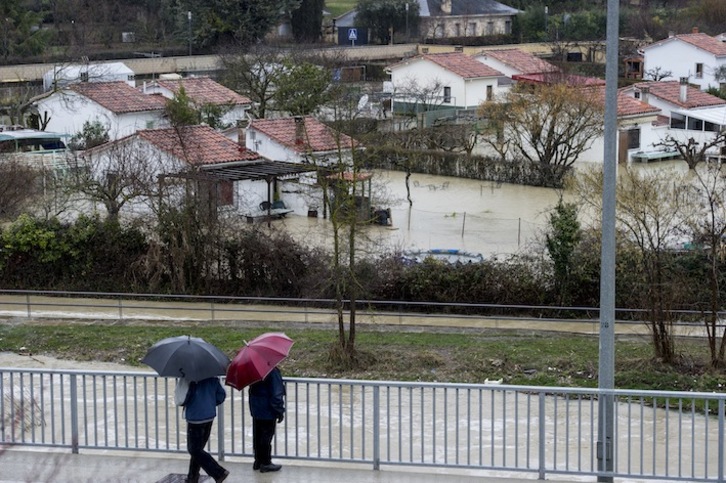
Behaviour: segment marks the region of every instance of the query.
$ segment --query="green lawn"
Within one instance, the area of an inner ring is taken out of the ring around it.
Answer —
[[[165,337],[188,334],[206,339],[232,357],[245,342],[266,331],[284,331],[295,340],[290,357],[280,366],[287,376],[468,383],[481,383],[488,379],[504,379],[505,383],[527,385],[597,387],[598,337],[559,334],[493,330],[432,332],[396,332],[391,329],[358,327],[357,346],[365,363],[353,370],[346,370],[331,364],[329,355],[338,335],[334,329],[237,325],[228,323],[150,322],[117,323],[80,321],[76,323],[38,321],[26,323],[0,323],[0,351],[42,354],[68,360],[113,362],[141,366],[140,360],[153,343]],[[726,385],[726,373],[709,369],[706,364],[706,341],[679,341],[679,352],[686,355],[684,364],[673,366],[663,364],[653,358],[648,337],[616,340],[616,388],[694,391],[721,391]]]
[[[355,8],[357,4],[357,0],[338,0],[332,1],[328,0],[330,1],[326,1],[325,10],[329,11],[332,17],[336,17],[346,12]]]

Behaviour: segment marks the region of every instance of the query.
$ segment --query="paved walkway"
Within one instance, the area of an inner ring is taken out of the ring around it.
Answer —
[[[45,482],[60,483],[151,483],[181,481],[181,476],[186,473],[188,458],[184,455],[117,452],[101,453],[97,452],[74,454],[41,448],[35,449],[14,449],[0,450],[0,482],[27,483]],[[397,467],[374,471],[369,466],[355,465],[322,465],[316,462],[275,460],[284,466],[280,472],[263,474],[253,471],[251,463],[234,459],[222,463],[231,473],[226,483],[250,482],[303,483],[478,483],[485,481],[496,483],[520,483],[536,481],[536,474],[491,476],[481,472],[455,472],[451,470]],[[181,475],[174,479],[169,475]],[[595,477],[590,479],[581,481],[595,481]]]

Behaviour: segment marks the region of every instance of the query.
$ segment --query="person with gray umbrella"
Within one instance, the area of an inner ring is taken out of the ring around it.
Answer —
[[[142,361],[155,369],[160,376],[178,378],[189,384],[186,395],[181,398],[185,418],[187,422],[187,449],[191,457],[186,482],[191,483],[198,483],[201,468],[218,483],[224,481],[229,475],[229,471],[222,467],[205,449],[211,434],[212,426],[217,414],[217,407],[226,400],[226,392],[217,376],[225,374],[230,361],[228,357],[217,347],[200,338],[188,336],[177,336],[164,339],[154,344],[147,352]]]
[[[222,467],[205,449],[211,433],[213,422],[217,415],[217,407],[226,400],[226,392],[220,382],[218,377],[211,377],[198,382],[192,382],[184,402],[184,416],[187,422],[187,449],[191,457],[187,478],[188,483],[198,483],[201,468],[218,483],[224,481],[229,475],[229,471]]]

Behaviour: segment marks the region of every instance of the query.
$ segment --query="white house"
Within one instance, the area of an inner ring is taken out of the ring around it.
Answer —
[[[394,91],[392,110],[397,111],[407,110],[415,112],[452,108],[474,109],[485,101],[494,99],[498,92],[499,79],[505,77],[503,73],[465,54],[458,52],[426,54],[406,59],[388,67]]]
[[[320,165],[339,162],[339,155],[346,159],[350,159],[353,150],[361,147],[358,142],[350,137],[331,128],[311,116],[298,116],[273,119],[255,119],[251,120],[245,134],[246,147],[269,159],[293,163],[314,163]]]
[[[167,125],[163,116],[166,103],[166,99],[161,96],[144,95],[137,89],[124,82],[106,82],[100,83],[84,82],[69,85],[59,90],[49,92],[34,99],[33,104],[46,130],[72,135],[76,134],[82,130],[84,123],[98,121],[108,129],[110,140],[119,139],[141,129],[148,129]]]
[[[691,34],[674,35],[649,45],[642,49],[643,59],[643,69],[646,74],[659,69],[661,73],[670,71],[670,75],[663,80],[676,80],[687,77],[689,82],[704,90],[710,87],[718,87],[726,81],[723,77],[718,78],[717,74],[726,75],[726,71],[722,73],[719,69],[726,65],[726,38],[722,35],[713,37],[695,30]]]
[[[485,50],[473,56],[477,61],[481,62],[511,78],[516,75],[529,74],[552,73],[559,72],[560,68],[528,52],[515,48]]]
[[[638,99],[662,110],[665,120],[664,124],[666,128],[661,134],[662,141],[667,135],[679,140],[684,141],[693,138],[698,142],[712,139],[715,135],[726,127],[726,100],[716,97],[688,84],[687,79],[683,78],[679,81],[642,82],[620,89],[624,94]]]
[[[190,77],[182,79],[159,79],[149,83],[144,82],[141,89],[144,94],[159,94],[168,100],[179,94],[182,87],[195,108],[203,110],[210,106],[222,112],[221,120],[222,127],[235,126],[238,121],[247,119],[246,113],[252,105],[252,101],[248,97],[243,96],[207,77]]]
[[[288,179],[308,170],[304,167],[271,161],[233,141],[208,126],[187,126],[179,129],[169,128],[141,130],[125,137],[82,152],[81,159],[99,181],[119,176],[144,178],[148,186],[160,189],[164,188],[163,197],[140,197],[124,209],[131,214],[140,214],[148,212],[150,206],[162,199],[167,203],[177,204],[182,193],[189,193],[190,188],[197,193],[200,202],[214,200],[215,206],[243,215],[260,212],[259,203],[277,198],[279,194],[278,179]]]
[[[639,153],[659,150],[652,145],[658,142],[661,138],[664,127],[661,111],[658,107],[647,104],[622,92],[618,92],[617,101],[617,131],[618,163],[632,162]],[[604,136],[595,139],[589,149],[582,153],[578,160],[582,162],[602,163],[604,155]],[[605,86],[595,86],[593,87],[579,87],[591,90],[593,98],[604,106],[605,100]]]
[[[61,65],[56,66],[51,70],[47,72],[43,75],[43,83],[44,91],[61,88],[73,83],[88,82],[111,82],[118,81],[127,83],[130,87],[135,87],[135,73],[123,63],[119,62],[104,63]]]

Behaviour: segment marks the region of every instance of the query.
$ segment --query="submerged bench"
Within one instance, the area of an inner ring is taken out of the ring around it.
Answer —
[[[262,221],[270,219],[279,219],[284,217],[289,213],[293,212],[294,210],[287,208],[283,201],[278,201],[271,203],[265,201],[259,204],[259,212],[245,215],[247,222],[252,223],[257,220]]]

